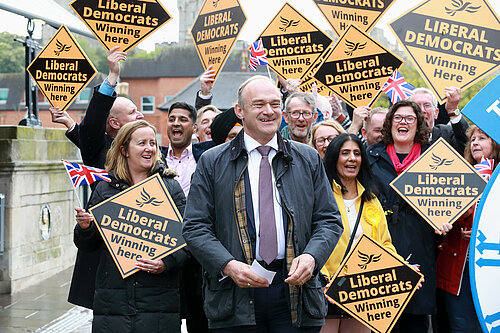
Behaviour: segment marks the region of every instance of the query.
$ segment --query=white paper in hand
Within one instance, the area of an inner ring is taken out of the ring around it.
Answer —
[[[259,264],[257,260],[254,260],[251,267],[252,271],[253,271],[260,276],[268,280],[269,284],[270,286],[271,284],[276,273],[277,272],[270,271],[266,269]]]

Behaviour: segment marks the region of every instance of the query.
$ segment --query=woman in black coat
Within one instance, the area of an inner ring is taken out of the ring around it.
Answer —
[[[418,264],[425,278],[422,288],[416,291],[395,327],[395,332],[427,332],[429,323],[428,315],[436,314],[436,270],[435,266],[436,234],[431,226],[388,185],[400,174],[405,170],[428,148],[429,130],[422,112],[418,104],[406,100],[395,103],[388,112],[382,129],[383,140],[373,145],[368,148],[368,158],[377,183],[379,200],[385,212],[393,244],[400,255],[411,263]]]
[[[90,251],[103,248],[97,272],[94,300],[94,315],[92,332],[115,332],[119,333],[136,332],[180,332],[179,272],[183,263],[188,257],[187,251],[182,249],[160,260],[138,259],[137,267],[141,270],[124,279],[121,275],[104,243],[100,234],[90,215],[81,209],[77,209],[77,223],[74,233],[74,242],[79,249]],[[160,174],[179,212],[184,213],[185,196],[178,182],[172,178],[176,174],[167,172],[160,160],[155,128],[145,121],[139,120],[123,126],[118,133],[106,157],[106,170],[110,173],[111,182],[102,181],[98,183],[89,201],[89,208],[142,181],[156,173]]]

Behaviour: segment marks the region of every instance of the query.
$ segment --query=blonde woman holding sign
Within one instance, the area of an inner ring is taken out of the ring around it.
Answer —
[[[331,279],[338,269],[343,259],[357,239],[364,233],[371,237],[389,251],[397,255],[395,248],[392,244],[383,209],[374,192],[373,175],[369,166],[365,148],[358,135],[343,133],[333,139],[326,151],[324,162],[327,175],[329,180],[332,184],[334,194],[342,219],[344,230],[338,243],[327,262],[321,271],[327,278]],[[328,313],[325,325],[320,332],[333,333],[342,332],[355,333],[370,332],[370,329],[357,320],[353,319],[334,304],[329,304]]]
[[[123,279],[95,224],[88,213],[80,209],[77,212],[77,224],[74,231],[74,242],[81,251],[103,249],[97,272],[93,313],[92,332],[116,333],[139,332],[180,332],[179,270],[181,266],[188,256],[187,251],[182,249],[160,260],[152,260],[140,258],[136,264],[140,271]],[[182,189],[177,181],[172,178],[176,175],[166,169],[160,160],[155,128],[143,119],[125,125],[120,129],[107,154],[105,167],[112,181],[98,183],[89,201],[89,208],[144,180],[155,173],[160,174],[179,212],[184,213],[185,197]]]

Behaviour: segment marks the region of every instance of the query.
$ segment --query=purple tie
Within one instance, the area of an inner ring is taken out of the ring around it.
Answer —
[[[259,231],[260,242],[259,253],[261,258],[269,265],[278,255],[277,247],[277,237],[274,207],[271,168],[268,158],[271,147],[265,146],[261,146],[256,148],[262,156],[260,164],[259,175],[259,218],[260,222]]]

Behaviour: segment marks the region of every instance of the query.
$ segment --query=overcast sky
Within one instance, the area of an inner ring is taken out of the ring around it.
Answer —
[[[239,0],[247,17],[245,25],[240,34],[239,38],[251,42],[255,40],[286,1],[284,0]],[[159,30],[142,42],[139,47],[150,51],[154,49],[155,43],[170,41],[177,41],[178,37],[178,18],[177,1],[173,0],[161,0],[162,3],[174,19],[167,23]],[[322,30],[331,29],[329,25],[312,0],[289,0],[288,2],[304,15]],[[395,42],[392,32],[387,28],[387,23],[391,21],[418,3],[416,1],[400,0],[396,0],[386,13],[375,26],[384,29],[386,36],[390,41]],[[27,20],[23,17],[0,10],[0,14],[2,18],[0,21],[0,31],[7,31],[24,36],[26,33],[26,24]],[[489,2],[497,13],[500,16],[500,0],[490,0]],[[27,0],[30,1],[42,1],[40,0]]]

